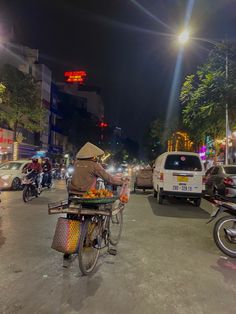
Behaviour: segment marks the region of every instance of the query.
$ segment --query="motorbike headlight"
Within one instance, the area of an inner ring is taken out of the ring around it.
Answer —
[[[1,178],[1,179],[6,180],[7,180],[12,176],[10,175],[3,175]]]
[[[69,167],[68,172],[70,174],[74,172],[74,169],[70,168]]]

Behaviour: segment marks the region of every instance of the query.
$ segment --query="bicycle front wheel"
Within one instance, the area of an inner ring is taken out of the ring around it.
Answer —
[[[89,220],[91,219],[86,219],[82,224],[81,228],[82,228],[80,236],[79,245],[79,254],[78,252],[79,265],[81,272],[85,275],[87,275],[91,273],[94,269],[96,265],[99,255],[99,230],[100,230],[97,223],[94,223]]]
[[[121,209],[116,215],[112,215],[109,220],[109,241],[112,245],[116,246],[118,243],[121,237],[122,230],[123,226],[123,212]]]

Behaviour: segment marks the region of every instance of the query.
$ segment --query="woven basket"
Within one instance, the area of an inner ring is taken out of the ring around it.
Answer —
[[[70,254],[76,253],[78,250],[79,240],[81,228],[80,227],[80,221],[76,220],[67,219],[67,218],[60,217],[58,219],[55,232],[51,248],[59,252]]]

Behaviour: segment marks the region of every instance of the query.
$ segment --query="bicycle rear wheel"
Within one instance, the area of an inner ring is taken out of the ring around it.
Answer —
[[[109,241],[112,245],[116,246],[118,243],[121,237],[122,230],[123,226],[123,210],[120,210],[116,215],[112,215],[109,220]]]
[[[86,219],[82,224],[82,228],[80,236],[79,245],[79,254],[78,252],[79,265],[81,272],[85,275],[87,275],[91,273],[94,269],[96,265],[98,259],[100,246],[99,245],[100,240],[99,239],[99,232],[100,230],[98,224],[96,223],[91,222],[90,219]]]

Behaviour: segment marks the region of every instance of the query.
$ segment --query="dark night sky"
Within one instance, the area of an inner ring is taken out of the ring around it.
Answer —
[[[88,71],[89,78],[88,83],[101,86],[105,109],[105,116],[108,121],[122,127],[130,137],[140,141],[149,122],[159,116],[165,116],[175,65],[178,48],[171,37],[154,34],[158,32],[169,34],[182,27],[188,0],[136,0],[141,4],[158,19],[153,18],[141,10],[130,0],[70,0],[65,1],[43,0],[0,0],[0,23],[15,24],[16,38],[17,42],[39,49],[42,61],[52,69],[56,80],[63,80],[63,70],[84,69]],[[236,38],[236,0],[195,0],[193,12],[190,23],[194,36],[222,39],[226,33],[229,38]],[[183,76],[193,71],[198,63],[203,61],[207,54],[205,48],[211,48],[205,44],[201,46],[191,43],[184,53]],[[160,23],[159,19],[165,23]]]

